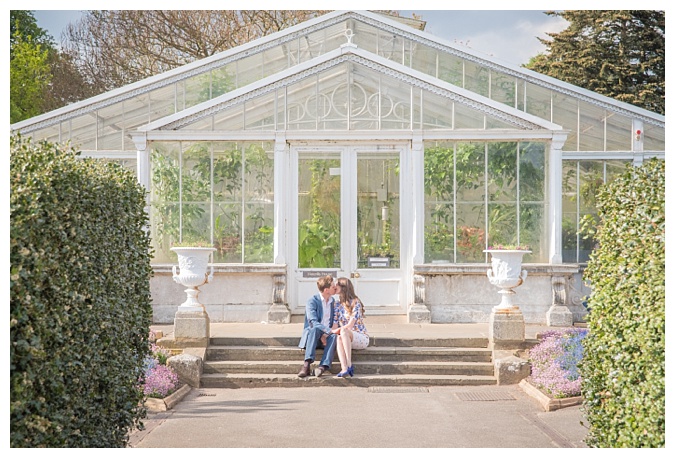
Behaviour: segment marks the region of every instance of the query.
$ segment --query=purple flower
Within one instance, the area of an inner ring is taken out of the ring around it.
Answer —
[[[582,339],[588,334],[586,329],[571,328],[571,329],[548,331],[542,334],[541,342],[530,350],[530,360],[532,367],[531,382],[537,387],[548,393],[555,398],[561,398],[579,395],[581,391],[581,378],[577,370],[577,366],[583,355]]]
[[[176,389],[179,381],[178,376],[172,369],[167,366],[158,364],[147,371],[145,377],[145,383],[143,387],[144,394],[149,397],[161,398],[165,397]]]

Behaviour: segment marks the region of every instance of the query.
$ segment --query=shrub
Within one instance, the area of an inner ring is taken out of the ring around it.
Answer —
[[[79,159],[74,151],[45,142],[33,145],[18,137],[11,137],[10,148],[10,446],[15,447],[120,447],[126,444],[130,430],[139,425],[144,413],[138,382],[143,373],[143,362],[149,351],[147,334],[152,314],[149,285],[151,275],[149,238],[146,232],[145,192],[130,172],[113,163],[88,159]]]
[[[530,350],[530,359],[532,370],[530,381],[533,385],[555,398],[561,398],[580,395],[581,381],[577,368],[582,356],[582,341],[588,332],[584,329],[571,328],[566,330],[557,330],[545,332],[542,336],[540,343]]]
[[[665,161],[653,159],[640,167],[630,169],[609,185],[602,188],[597,197],[600,220],[596,237],[600,246],[592,253],[586,272],[586,278],[592,286],[592,293],[589,299],[590,312],[588,318],[589,336],[585,341],[584,358],[580,367],[584,408],[589,425],[588,445],[600,447],[665,447]]]

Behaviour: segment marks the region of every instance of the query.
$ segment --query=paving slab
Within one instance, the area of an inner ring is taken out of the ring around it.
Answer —
[[[129,447],[141,448],[329,448],[585,448],[586,429],[581,423],[583,417],[579,406],[545,413],[540,405],[516,386],[458,387],[331,387],[312,388],[195,389],[170,411],[152,414],[145,420],[146,430],[133,433]],[[320,445],[316,439],[326,428],[336,433],[327,435]],[[349,430],[347,436],[339,432]]]

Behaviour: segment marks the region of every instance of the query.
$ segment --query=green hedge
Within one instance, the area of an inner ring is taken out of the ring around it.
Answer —
[[[151,275],[149,238],[144,229],[147,222],[144,193],[132,173],[115,164],[89,159],[79,159],[74,151],[47,143],[31,145],[23,139],[12,137],[10,163],[10,310],[10,393],[10,446],[15,447],[124,447],[129,434],[145,414],[138,384],[141,377],[144,357],[149,354],[148,337],[152,314],[149,285]]]
[[[590,424],[588,444],[597,447],[665,447],[665,161],[653,159],[640,167],[632,168],[598,194],[598,206],[601,222],[596,235],[599,245],[592,255],[585,275],[592,288],[588,321],[589,335],[584,342],[584,356],[580,368],[586,418]]]

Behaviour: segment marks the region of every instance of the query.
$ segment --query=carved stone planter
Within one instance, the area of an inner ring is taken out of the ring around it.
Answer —
[[[513,308],[513,297],[515,293],[512,289],[521,285],[527,277],[527,271],[521,269],[522,263],[522,257],[526,254],[532,252],[529,250],[501,250],[489,249],[483,251],[491,254],[491,268],[486,272],[490,283],[500,289],[499,294],[503,295],[500,304],[495,307],[495,310],[505,310]]]
[[[174,247],[170,249],[178,254],[178,266],[174,266],[172,270],[174,281],[186,287],[187,300],[180,306],[179,310],[184,311],[204,311],[204,306],[199,302],[198,297],[200,292],[199,287],[213,280],[213,266],[211,266],[211,272],[207,274],[208,261],[215,248],[199,247]],[[178,274],[177,267],[180,269]]]

